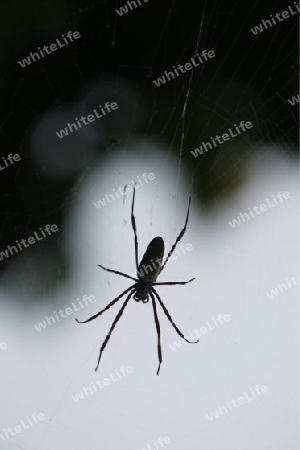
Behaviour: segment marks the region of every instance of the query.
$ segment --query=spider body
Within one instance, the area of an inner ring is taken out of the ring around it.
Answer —
[[[149,244],[143,257],[138,267],[137,274],[138,281],[134,287],[135,288],[134,299],[136,302],[141,301],[144,303],[148,303],[150,294],[153,290],[153,284],[156,280],[160,272],[161,268],[162,261],[164,253],[164,240],[160,237],[155,237]]]
[[[103,309],[93,316],[84,321],[75,320],[79,323],[86,323],[93,320],[106,311],[123,297],[127,292],[128,294],[113,323],[100,349],[97,365],[95,371],[98,369],[101,357],[104,350],[117,323],[120,319],[131,297],[137,302],[141,301],[144,303],[149,303],[149,297],[151,298],[157,334],[157,345],[159,364],[157,371],[157,375],[159,375],[160,367],[162,360],[162,356],[160,340],[160,325],[157,313],[156,304],[156,299],[173,327],[182,339],[189,343],[196,343],[200,340],[194,341],[189,341],[178,328],[171,317],[166,307],[162,301],[154,286],[161,285],[184,285],[194,280],[194,278],[184,282],[167,282],[157,283],[156,280],[174,251],[178,243],[185,233],[188,221],[191,198],[189,198],[189,204],[185,224],[163,263],[164,249],[164,240],[160,237],[156,237],[150,242],[139,265],[138,262],[138,243],[134,212],[135,190],[134,186],[131,210],[131,222],[134,234],[135,246],[135,260],[137,272],[137,279],[122,272],[106,268],[101,265],[98,266],[109,272],[134,280],[136,282],[128,288],[112,301]]]
[[[138,279],[143,281],[152,283],[155,282],[160,272],[164,253],[164,240],[160,237],[155,237],[149,244],[143,257],[140,263],[138,268],[137,275]]]

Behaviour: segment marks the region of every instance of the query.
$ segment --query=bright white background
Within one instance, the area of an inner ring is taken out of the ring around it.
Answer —
[[[204,216],[194,194],[188,228],[182,242],[193,244],[193,250],[169,263],[159,280],[186,280],[195,276],[195,281],[186,286],[162,286],[158,291],[178,326],[184,332],[200,327],[221,313],[230,315],[231,321],[201,337],[198,345],[186,345],[174,352],[169,346],[178,336],[160,310],[163,359],[160,376],[156,377],[157,363],[156,334],[151,304],[130,302],[115,330],[103,355],[98,373],[94,372],[100,346],[121,304],[116,305],[95,321],[82,325],[75,324],[74,314],[38,333],[33,326],[60,308],[65,309],[84,295],[94,295],[97,301],[76,314],[83,320],[100,310],[130,284],[130,280],[102,271],[97,263],[132,274],[134,270],[134,244],[130,221],[131,194],[98,210],[92,203],[146,172],[154,172],[156,179],[136,190],[136,212],[140,259],[153,236],[163,236],[167,252],[184,224],[189,194],[193,194],[188,174],[181,165],[180,183],[178,179],[178,163],[166,157],[159,143],[134,143],[108,154],[105,164],[88,172],[73,194],[61,236],[73,262],[71,281],[57,290],[50,299],[41,295],[40,308],[29,310],[22,305],[24,279],[30,275],[22,264],[23,252],[18,253],[19,263],[12,268],[0,295],[7,300],[1,304],[0,316],[1,340],[7,343],[8,349],[0,352],[1,376],[1,429],[16,425],[34,412],[43,412],[46,420],[0,444],[4,450],[103,449],[141,450],[160,436],[169,436],[172,442],[165,446],[168,450],[263,450],[296,450],[297,406],[297,312],[298,288],[294,287],[272,299],[266,297],[266,292],[300,273],[297,261],[298,247],[297,172],[295,163],[284,158],[279,150],[270,159],[270,148],[258,148],[254,163],[249,160],[245,181],[232,197],[218,203],[209,219]],[[233,229],[227,222],[255,205],[259,205],[279,191],[290,191],[290,199]],[[76,403],[71,396],[123,366],[132,365],[133,373]],[[268,386],[268,392],[212,421],[205,416],[232,399],[236,399],[258,384]],[[143,151],[138,157],[132,150],[142,144]]]

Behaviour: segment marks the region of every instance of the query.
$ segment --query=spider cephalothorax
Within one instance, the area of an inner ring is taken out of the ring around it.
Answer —
[[[100,349],[97,366],[95,370],[97,371],[102,354],[110,338],[112,332],[123,313],[132,295],[134,300],[138,302],[148,303],[151,298],[158,341],[157,341],[159,365],[157,371],[157,375],[159,374],[162,357],[160,339],[160,327],[156,307],[156,300],[157,300],[168,319],[180,337],[189,343],[196,343],[197,341],[192,342],[185,338],[173,321],[168,311],[154,287],[158,285],[184,285],[194,280],[193,278],[185,282],[166,282],[158,283],[155,281],[164,268],[168,260],[174,251],[178,243],[185,233],[188,221],[191,198],[189,198],[189,204],[185,224],[163,263],[164,249],[164,240],[160,237],[156,237],[150,242],[140,263],[138,263],[138,240],[134,213],[135,191],[134,186],[131,210],[131,221],[134,234],[135,246],[135,260],[137,272],[137,278],[134,278],[124,273],[114,270],[108,269],[100,265],[98,266],[105,270],[117,274],[135,281],[135,283],[128,288],[112,301],[102,310],[88,319],[84,321],[75,320],[79,323],[86,323],[98,317],[117,302],[127,293],[128,294],[113,323]]]
[[[143,280],[139,280],[135,285],[135,292],[133,296],[134,300],[138,302],[141,301],[144,303],[148,303],[150,294],[152,291],[152,283],[141,281]]]

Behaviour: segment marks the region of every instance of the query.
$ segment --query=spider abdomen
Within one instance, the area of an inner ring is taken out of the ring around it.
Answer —
[[[154,283],[156,280],[160,272],[164,253],[164,240],[160,237],[155,237],[149,244],[143,257],[139,265],[137,273],[138,279],[147,283]]]

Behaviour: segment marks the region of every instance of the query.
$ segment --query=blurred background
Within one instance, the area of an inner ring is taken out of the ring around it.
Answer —
[[[299,92],[298,16],[293,16],[255,36],[250,30],[270,16],[288,9],[286,2],[207,2],[172,0],[161,2],[150,0],[120,17],[115,10],[126,4],[120,1],[0,2],[1,157],[18,153],[22,159],[1,171],[1,252],[49,224],[58,225],[58,232],[0,262],[0,341],[8,345],[0,352],[1,382],[0,430],[15,426],[35,411],[45,414],[46,420],[1,442],[3,449],[92,449],[101,447],[140,450],[163,436],[170,436],[169,450],[186,449],[297,449],[297,423],[297,308],[298,290],[296,286],[271,299],[265,294],[298,273],[298,108],[287,101]],[[136,190],[136,210],[140,259],[153,236],[163,236],[167,253],[184,224],[189,194],[192,198],[190,222],[182,243],[192,245],[194,249],[169,262],[159,281],[196,279],[191,285],[162,287],[158,291],[180,329],[187,333],[222,314],[229,314],[232,320],[200,338],[199,344],[172,350],[170,344],[179,338],[159,309],[162,330],[163,362],[160,376],[156,377],[157,361],[156,334],[151,305],[130,302],[105,351],[98,373],[94,372],[100,346],[118,310],[118,306],[87,325],[77,325],[74,316],[82,320],[96,313],[131,284],[126,279],[101,271],[99,264],[134,275],[134,244],[130,221],[131,192],[100,207],[97,201],[151,172],[156,177]],[[203,50],[214,50],[215,58],[157,88],[152,81]],[[268,386],[268,393],[211,422],[206,415],[259,384]],[[56,133],[77,117],[86,116],[107,102],[117,102],[118,109],[60,140]],[[254,128],[195,158],[190,152],[213,137],[224,133],[242,120],[252,122]],[[290,193],[290,199],[232,229],[228,222],[281,191]],[[23,68],[18,62],[45,45],[50,45],[69,31],[79,31],[81,38]],[[124,366],[132,365],[133,373],[76,403],[72,396]],[[66,309],[85,295],[95,295],[96,301],[38,332],[34,326],[60,309]]]

